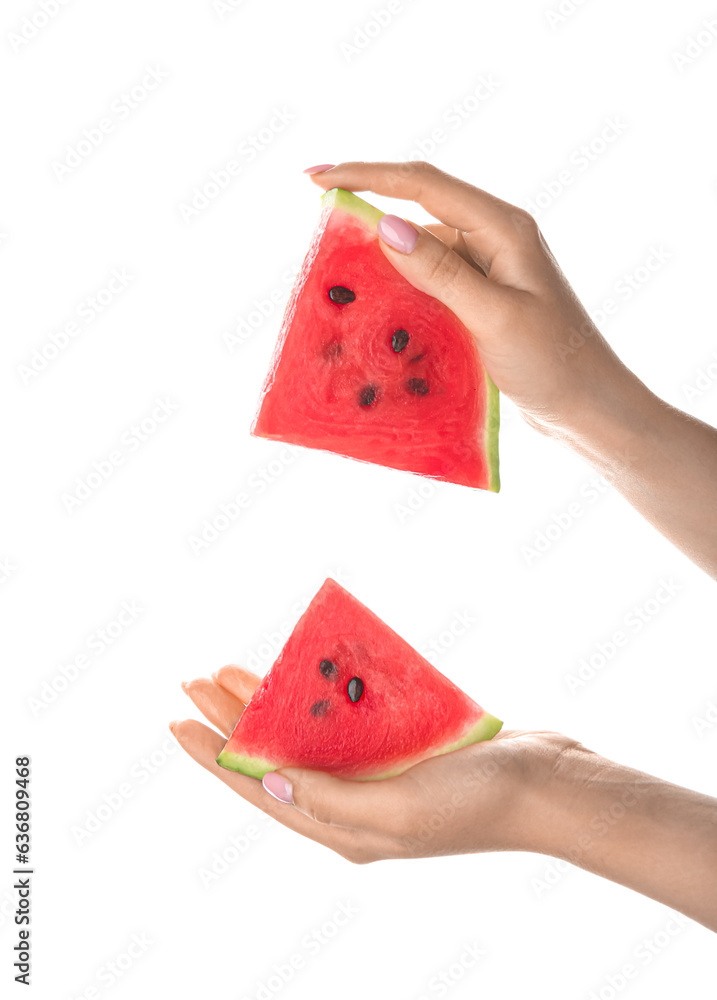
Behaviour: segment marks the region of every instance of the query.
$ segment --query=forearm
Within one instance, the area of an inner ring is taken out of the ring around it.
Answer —
[[[717,578],[717,430],[663,402],[623,368],[621,374],[607,387],[601,387],[596,399],[563,428],[554,432],[595,467],[627,499],[629,503],[675,545],[711,575]]]
[[[586,752],[569,754],[536,797],[540,828],[533,849],[562,859],[660,901],[717,931],[717,799],[674,785]]]

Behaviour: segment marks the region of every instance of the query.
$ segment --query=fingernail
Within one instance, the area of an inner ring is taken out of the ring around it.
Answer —
[[[312,175],[326,171],[334,167],[336,165],[328,163],[312,166],[302,171],[306,174]]]
[[[415,247],[418,236],[417,232],[406,220],[394,215],[387,214],[381,217],[377,226],[379,237],[391,247],[405,254],[411,253]]]
[[[281,802],[290,804],[293,803],[292,784],[276,772],[267,772],[263,777],[262,782],[264,789],[276,799]]]

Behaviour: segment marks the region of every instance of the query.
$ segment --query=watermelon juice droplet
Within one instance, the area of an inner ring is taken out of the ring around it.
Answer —
[[[338,677],[338,671],[333,662],[327,659],[321,661],[319,667],[320,672],[325,679],[336,680]]]
[[[364,691],[364,685],[362,680],[358,677],[354,677],[348,682],[347,691],[350,700],[354,703],[358,702],[362,696]]]
[[[399,353],[403,351],[408,344],[409,336],[406,330],[402,329],[394,330],[392,337],[392,348],[394,352]]]
[[[341,304],[347,304],[353,302],[355,299],[355,293],[351,290],[343,286],[333,286],[329,291],[329,297],[334,303]]]

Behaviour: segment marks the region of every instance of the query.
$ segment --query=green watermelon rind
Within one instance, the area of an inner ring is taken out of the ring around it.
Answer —
[[[357,775],[357,780],[381,780],[399,775],[421,761],[458,750],[476,743],[491,739],[499,732],[503,722],[485,711],[476,724],[457,740],[453,741],[419,757],[410,759],[387,771],[376,774]],[[266,773],[277,770],[286,765],[258,757],[234,753],[224,749],[216,759],[217,764],[226,769],[241,773],[250,777],[261,779]]]
[[[375,229],[381,217],[386,214],[352,193],[340,188],[332,188],[324,193],[321,197],[322,206],[327,212],[334,208],[338,208],[358,218],[368,226]]]
[[[278,769],[282,765],[257,757],[247,756],[229,752],[224,749],[216,759],[216,763],[226,769],[241,773],[250,777],[261,779],[267,773]]]
[[[486,418],[484,434],[484,447],[488,468],[488,490],[495,492],[500,491],[499,461],[499,437],[500,415],[499,390],[485,370],[487,397]],[[375,229],[380,219],[385,213],[352,193],[340,188],[334,188],[324,193],[321,199],[324,210],[327,214],[335,208],[349,213],[371,228]]]
[[[433,752],[419,758],[406,762],[399,767],[376,775],[370,775],[364,776],[363,780],[381,780],[399,775],[413,766],[425,760],[461,749],[479,742],[483,742],[494,737],[502,729],[503,722],[485,711],[478,722],[459,739],[434,750]]]
[[[489,477],[489,489],[496,493],[500,491],[499,457],[500,397],[498,388],[486,370],[485,375],[487,390],[487,403],[486,422],[484,439],[486,458],[488,463]]]

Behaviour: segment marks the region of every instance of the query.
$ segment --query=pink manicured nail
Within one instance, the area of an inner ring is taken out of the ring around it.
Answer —
[[[388,214],[381,217],[377,226],[379,237],[391,247],[405,254],[411,253],[415,247],[419,233],[405,220],[395,215]]]
[[[267,772],[263,777],[262,782],[264,789],[276,799],[281,802],[290,804],[293,803],[293,796],[291,783],[275,772]]]
[[[320,173],[333,168],[336,164],[320,164],[306,168],[303,172],[310,175]]]

